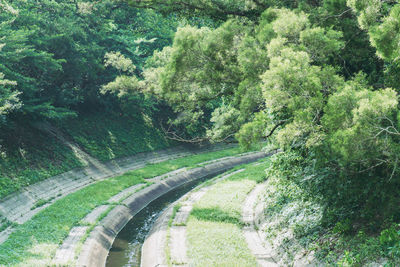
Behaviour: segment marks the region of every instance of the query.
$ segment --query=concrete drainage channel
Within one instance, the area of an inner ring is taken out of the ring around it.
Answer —
[[[21,224],[26,222],[43,209],[47,207],[57,200],[67,195],[77,191],[97,181],[109,178],[126,172],[144,167],[147,163],[156,163],[168,160],[184,157],[201,153],[215,151],[232,147],[234,145],[222,145],[205,147],[193,151],[182,147],[171,148],[157,151],[141,153],[134,156],[119,159],[106,162],[99,162],[89,157],[90,164],[87,167],[75,169],[62,174],[58,175],[24,188],[22,191],[14,193],[0,200],[0,229],[3,229],[4,222],[9,222],[13,224]],[[11,225],[0,232],[0,244],[5,241],[14,229]]]
[[[211,184],[207,186],[201,185],[194,190],[187,193],[177,200],[166,209],[152,226],[151,230],[145,240],[142,248],[140,260],[140,266],[145,267],[164,266],[168,266],[167,253],[169,255],[172,266],[188,266],[188,261],[186,243],[186,223],[194,204],[205,195],[212,185],[240,172],[244,171],[244,169],[240,169],[213,180]],[[180,205],[176,212],[176,213],[173,219],[173,211],[176,206]],[[112,265],[106,264],[109,266],[122,267],[122,264]]]
[[[202,178],[202,179],[191,182],[171,191],[152,202],[130,220],[126,226],[121,230],[114,241],[114,242],[107,258],[106,267],[139,266],[141,261],[142,245],[149,235],[149,231],[156,232],[158,231],[153,229],[158,226],[158,221],[162,220],[165,218],[164,212],[168,213],[172,210],[168,208],[174,205],[170,204],[176,200],[180,201],[188,192],[192,192],[193,189],[204,182],[216,176],[211,174],[211,176]],[[152,255],[155,257],[163,252],[158,249],[154,246],[151,250]]]
[[[70,264],[77,256],[77,262],[73,265],[91,267],[105,266],[107,257],[110,249],[117,235],[131,219],[150,203],[171,191],[184,185],[206,177],[214,176],[230,169],[238,165],[254,162],[269,155],[263,152],[255,152],[235,157],[230,157],[221,159],[203,166],[191,169],[184,169],[178,172],[174,171],[173,175],[164,175],[165,179],[160,179],[153,184],[142,189],[136,185],[136,188],[126,190],[132,190],[134,193],[121,202],[122,204],[112,207],[102,207],[102,211],[98,211],[97,215],[108,209],[111,209],[103,219],[95,226],[82,246],[81,251],[77,247],[73,247],[74,241],[81,240],[87,229],[73,229],[64,243],[68,241],[70,243],[61,245],[60,250],[64,249],[59,255],[68,255],[67,251],[76,251],[80,252],[74,258],[72,254],[54,264],[65,264],[67,260]]]
[[[181,267],[194,265],[188,255],[187,227],[190,214],[195,204],[201,200],[212,187],[224,180],[245,170],[246,169],[241,169],[225,174],[212,180],[206,184],[202,184],[182,196],[163,211],[154,223],[144,241],[140,257],[135,265],[125,265],[114,261],[108,262],[107,267],[139,266],[144,267],[166,266]],[[274,252],[271,246],[264,240],[262,232],[258,232],[260,220],[265,209],[263,202],[258,200],[264,190],[265,190],[265,182],[256,185],[248,194],[242,206],[242,222],[244,223],[242,231],[243,236],[251,253],[260,267],[273,267],[278,266],[274,258]],[[256,166],[262,163],[255,163],[250,166]],[[221,263],[221,266],[226,264]]]

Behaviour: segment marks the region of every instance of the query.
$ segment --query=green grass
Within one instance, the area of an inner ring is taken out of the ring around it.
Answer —
[[[265,180],[265,170],[267,162],[257,166],[253,165],[246,165],[244,171],[236,174],[223,181],[217,183],[195,204],[191,213],[187,224],[188,250],[191,266],[257,266],[256,259],[251,253],[241,232],[242,224],[241,218],[242,206],[249,192],[255,187],[256,183]]]
[[[14,224],[11,222],[6,218],[0,214],[0,232],[4,230],[10,226]]]
[[[256,183],[253,181],[245,179],[247,180],[235,180],[237,181],[228,180],[220,182],[215,185],[203,196],[201,200],[194,205],[191,215],[199,219],[214,221],[222,221],[234,223],[235,222],[239,223],[241,218],[241,207],[248,193],[252,190]]]
[[[102,213],[101,213],[94,223],[89,224],[85,222],[81,223],[83,222],[78,223],[82,226],[88,226],[88,227],[85,233],[81,239],[78,243],[75,250],[75,255],[79,255],[81,253],[83,244],[89,236],[91,232],[101,220],[105,218],[110,211],[115,208],[116,204],[112,204]]]
[[[75,154],[73,150],[55,138],[33,127],[17,125],[14,129],[2,129],[0,136],[0,198],[17,191],[24,187],[83,165]],[[171,145],[163,136],[157,126],[147,116],[128,117],[103,113],[101,114],[82,114],[77,118],[62,122],[62,124],[57,125],[67,137],[75,142],[84,150],[92,156],[102,161],[133,155],[143,152],[166,148]]]
[[[177,213],[182,206],[179,202],[178,204],[177,204],[173,207],[172,214],[168,222],[168,227],[171,227],[174,219]]]
[[[17,227],[15,232],[11,235],[7,241],[0,246],[0,263],[8,266],[12,265],[29,266],[49,264],[45,260],[53,256],[58,245],[65,239],[72,227],[79,224],[80,220],[96,207],[104,203],[112,196],[118,193],[124,189],[133,185],[146,182],[145,178],[150,178],[184,167],[193,166],[204,161],[237,154],[240,150],[237,148],[226,150],[206,153],[149,165],[141,169],[135,170],[120,176],[101,181],[80,190],[57,201],[37,214],[29,221],[24,224]]]
[[[168,147],[169,143],[159,128],[152,119],[144,115],[133,117],[121,116],[118,114],[103,114],[100,116],[97,114],[84,114],[86,115],[65,122],[60,126],[79,146],[92,156],[102,161],[118,158],[129,155],[133,155],[142,152],[151,151]]]
[[[194,209],[190,216],[192,216],[199,220],[205,221],[220,222],[232,223],[233,224],[241,225],[241,222],[239,216],[232,215],[230,212],[227,212],[222,209],[218,207],[215,207],[211,208],[198,208]]]
[[[209,220],[215,219],[213,220],[223,221],[223,217],[230,221],[240,222],[242,205],[248,193],[253,189],[257,182],[265,181],[265,163],[257,166],[252,164],[245,166],[245,170],[233,175],[227,179],[216,184],[203,196],[201,200],[196,203],[191,214],[198,217],[199,219],[202,217],[206,219],[208,215]]]
[[[44,199],[39,199],[31,208],[31,210],[33,210],[37,208],[45,205],[54,199],[56,197],[52,197],[46,200]]]
[[[258,265],[254,257],[248,249],[246,241],[242,235],[240,227],[235,224],[221,222],[203,221],[192,217],[187,227],[187,236],[190,247],[189,245],[188,255],[192,264],[191,266],[223,266],[230,267],[234,266],[241,267],[249,266],[253,267]]]
[[[81,162],[77,159],[72,150],[54,138],[52,138],[36,129],[28,126],[24,126],[13,130],[3,130],[0,134],[0,199],[9,194],[19,190],[23,187],[40,181],[52,176],[65,172],[74,168],[82,166]]]

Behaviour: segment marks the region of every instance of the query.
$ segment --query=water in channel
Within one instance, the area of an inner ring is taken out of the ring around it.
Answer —
[[[173,190],[152,202],[140,212],[132,218],[117,236],[114,242],[107,258],[106,267],[135,267],[140,266],[140,260],[141,248],[146,236],[150,230],[153,224],[160,214],[172,203],[191,190],[203,181],[217,175],[212,175],[184,185],[178,188]]]

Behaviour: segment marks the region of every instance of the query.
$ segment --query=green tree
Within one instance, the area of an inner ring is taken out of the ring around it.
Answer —
[[[325,207],[325,215],[329,223],[338,218],[348,218],[374,221],[373,214],[380,214],[382,219],[399,210],[394,204],[398,199],[396,193],[399,188],[398,173],[398,97],[394,90],[385,88],[381,61],[377,59],[365,33],[357,27],[356,19],[342,1],[326,1],[314,10],[312,4],[305,1],[295,9],[281,8],[268,8],[257,19],[241,16],[231,17],[216,28],[187,26],[178,29],[172,45],[155,54],[144,73],[144,80],[139,82],[141,91],[147,89],[169,103],[177,114],[177,119],[170,123],[176,128],[169,132],[174,136],[183,136],[189,141],[215,140],[221,141],[234,135],[244,147],[250,147],[253,143],[266,138],[284,150],[271,169],[294,181]],[[360,70],[366,71],[367,75],[357,74]],[[355,32],[356,40],[351,40]],[[360,54],[360,58],[352,58]]]
[[[132,5],[143,8],[155,8],[164,13],[179,13],[185,15],[190,15],[197,14],[201,16],[210,16],[217,19],[221,19],[225,20],[229,15],[248,17],[256,17],[274,1],[266,0],[236,0],[238,1],[230,0],[231,1],[221,0],[212,1],[206,0],[185,0],[181,1],[175,0],[170,0],[166,1],[160,0],[146,0],[142,1],[132,0],[127,1]]]
[[[0,73],[0,115],[4,120],[4,116],[8,114],[10,112],[21,107],[20,103],[18,98],[19,92],[15,91],[13,91],[9,88],[12,86],[16,86],[17,84],[16,82],[5,79],[3,73]]]
[[[2,0],[0,4],[0,41],[6,45],[0,53],[0,70],[8,79],[16,82],[14,89],[18,91],[21,105],[19,109],[13,109],[9,116],[21,121],[26,120],[61,119],[75,115],[77,111],[100,108],[119,109],[120,104],[118,99],[111,94],[99,94],[99,87],[113,80],[119,75],[119,71],[113,68],[106,68],[103,63],[104,56],[107,52],[120,51],[136,66],[135,74],[140,77],[146,60],[155,50],[160,49],[171,42],[172,35],[178,21],[174,16],[164,17],[150,10],[139,10],[122,2],[104,1],[92,3],[78,0],[69,2],[43,1],[39,4],[35,1],[9,1]],[[135,101],[133,105],[139,104]]]

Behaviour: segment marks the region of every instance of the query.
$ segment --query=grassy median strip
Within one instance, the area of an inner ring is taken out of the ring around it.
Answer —
[[[236,174],[223,181],[217,183],[195,204],[190,216],[187,224],[188,254],[191,266],[257,266],[256,259],[251,253],[243,236],[241,229],[243,225],[241,219],[242,206],[249,192],[255,187],[256,183],[265,180],[265,169],[268,161],[263,160],[263,163],[259,165],[247,165],[244,171]]]
[[[53,256],[57,248],[68,235],[72,227],[79,224],[80,220],[95,208],[104,203],[114,195],[131,186],[141,183],[146,183],[146,178],[151,178],[181,168],[194,166],[204,161],[235,155],[240,152],[238,148],[233,148],[225,150],[205,153],[148,165],[143,168],[129,172],[123,175],[98,182],[71,194],[57,201],[37,214],[29,221],[21,225],[17,226],[16,231],[11,235],[7,241],[0,246],[0,265],[4,265],[8,266],[13,265],[28,266],[48,264],[44,262]]]

